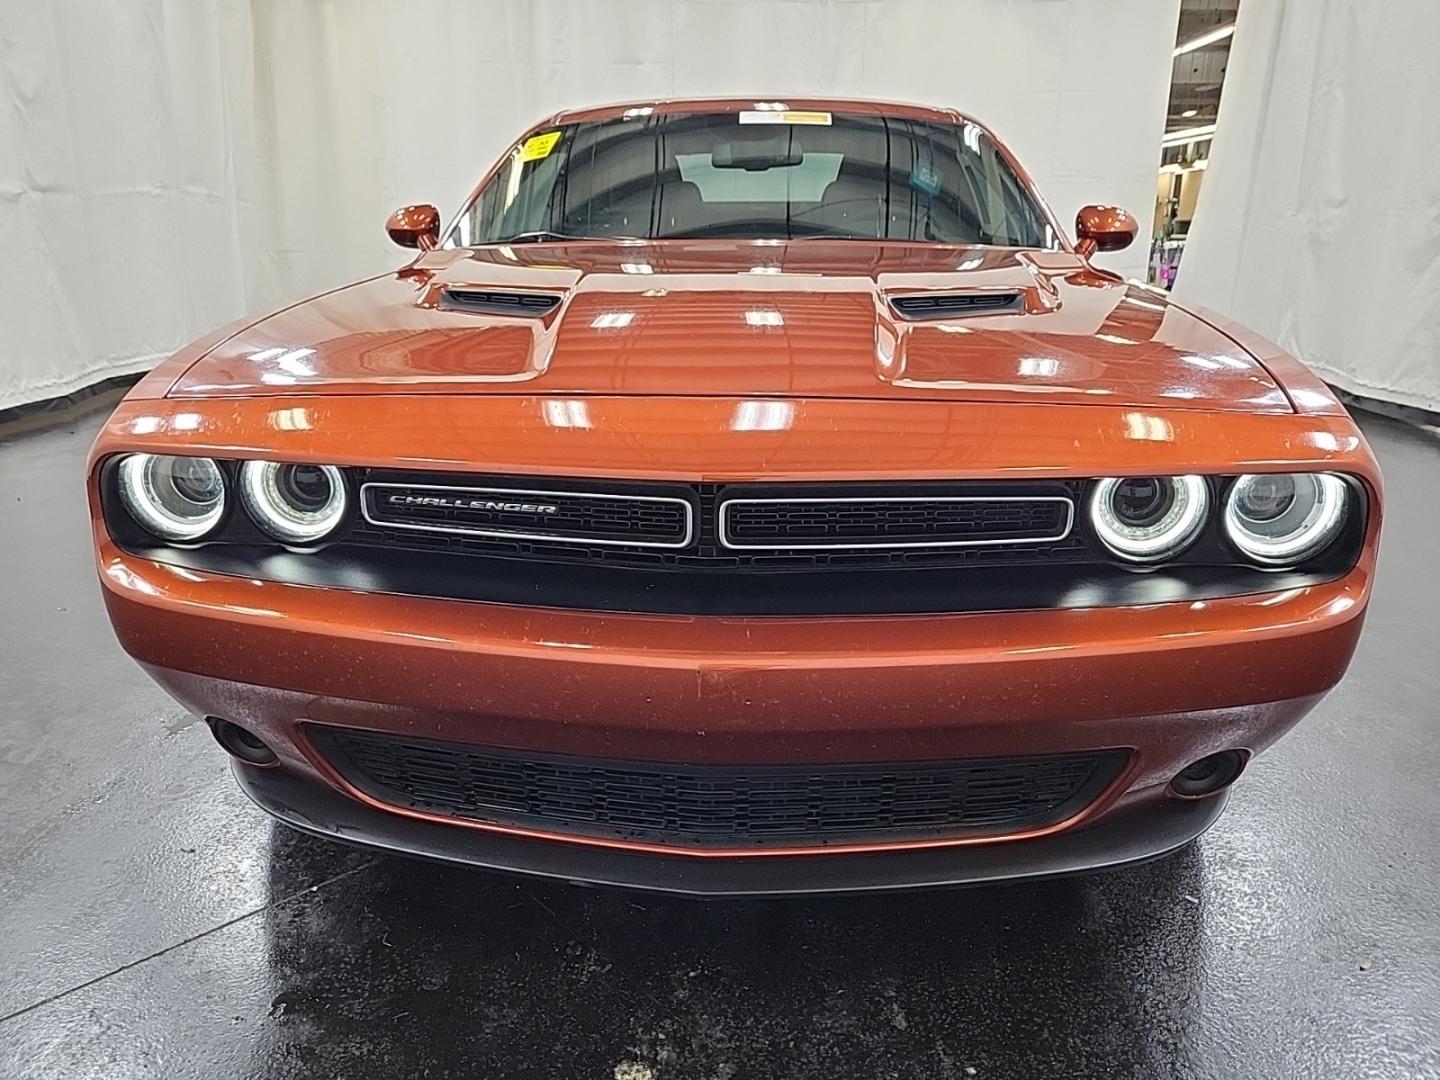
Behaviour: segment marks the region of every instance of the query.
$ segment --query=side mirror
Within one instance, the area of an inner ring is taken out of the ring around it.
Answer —
[[[1091,204],[1084,207],[1077,213],[1076,227],[1079,254],[1087,258],[1096,251],[1112,251],[1124,249],[1133,242],[1138,232],[1138,226],[1134,218],[1125,210],[1117,207]]]
[[[432,204],[405,206],[391,214],[386,224],[387,233],[392,241],[400,246],[428,251],[438,246],[440,225],[439,211]]]

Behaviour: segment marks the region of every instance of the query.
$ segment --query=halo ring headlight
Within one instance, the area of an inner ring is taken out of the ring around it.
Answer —
[[[1202,477],[1193,475],[1101,479],[1096,485],[1090,504],[1091,524],[1098,538],[1111,553],[1132,562],[1153,563],[1175,556],[1194,540],[1205,523],[1209,508],[1209,487]]]
[[[271,536],[285,543],[299,545],[315,543],[337,528],[346,514],[348,499],[344,478],[335,466],[249,461],[242,466],[240,476],[241,495],[247,510],[258,525]]]
[[[219,522],[225,511],[226,489],[224,475],[216,462],[211,458],[134,453],[126,456],[118,464],[118,488],[122,503],[133,519],[146,530],[163,539],[176,542],[194,542],[209,533]]]
[[[1265,566],[1280,567],[1293,565],[1317,554],[1335,539],[1345,522],[1351,499],[1351,487],[1342,477],[1329,473],[1279,473],[1271,474],[1248,474],[1238,477],[1227,494],[1223,518],[1225,533],[1233,545],[1248,559]]]

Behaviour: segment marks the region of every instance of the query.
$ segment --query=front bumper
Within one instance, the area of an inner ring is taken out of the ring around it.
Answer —
[[[600,849],[553,841],[535,841],[417,821],[362,805],[328,788],[280,770],[254,768],[236,762],[233,770],[242,789],[257,805],[287,825],[326,838],[494,870],[594,884],[699,896],[749,896],[834,893],[982,884],[1106,869],[1151,860],[1185,845],[1206,831],[1222,812],[1228,795],[1197,801],[1166,800],[1153,807],[1109,815],[1104,823],[1043,838],[967,849],[939,848],[812,858],[734,858],[704,860]]]
[[[703,892],[781,892],[970,882],[1066,872],[1147,858],[1187,842],[1219,814],[1220,800],[1184,804],[1164,794],[1171,777],[1200,757],[1228,748],[1258,753],[1296,723],[1344,673],[1360,631],[1369,583],[1368,565],[1326,585],[1205,602],[944,616],[744,619],[595,614],[324,589],[202,573],[129,556],[105,540],[100,551],[105,598],[120,641],[175,697],[194,711],[238,722],[262,737],[281,758],[275,770],[242,769],[242,783],[261,806],[304,829],[409,852],[557,877]],[[1120,748],[1129,764],[1093,802],[1063,822],[1026,832],[830,849],[768,849],[761,855],[640,845],[440,817],[377,802],[342,779],[304,735],[310,721],[532,753],[637,761],[730,764],[938,761]]]
[[[1121,747],[1137,751],[1128,787],[1162,785],[1195,757],[1233,747],[1258,751],[1283,732],[1344,674],[1360,632],[1370,579],[1364,567],[1325,585],[1204,602],[961,615],[841,618],[741,618],[626,615],[517,607],[306,587],[197,572],[126,555],[107,541],[100,551],[105,599],[119,640],[171,693],[194,710],[243,723],[272,745],[288,768],[316,774],[299,728],[306,720],[507,749],[600,758],[727,764],[944,760]]]

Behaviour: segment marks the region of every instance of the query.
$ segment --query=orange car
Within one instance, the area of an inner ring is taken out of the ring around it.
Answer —
[[[1175,850],[1212,824],[1246,763],[1304,716],[1343,675],[1362,625],[1376,557],[1382,480],[1362,435],[1323,383],[1265,339],[1091,265],[1092,253],[1127,246],[1137,227],[1123,210],[1086,207],[1072,245],[1013,157],[977,122],[948,110],[867,102],[710,100],[611,106],[554,115],[512,145],[445,229],[429,205],[397,211],[389,235],[419,253],[407,266],[224,329],[184,349],[137,384],[95,442],[88,478],[100,578],[119,641],[180,703],[206,717],[249,797],[286,823],[324,836],[511,871],[693,893],[785,893],[977,882],[1106,867]]]

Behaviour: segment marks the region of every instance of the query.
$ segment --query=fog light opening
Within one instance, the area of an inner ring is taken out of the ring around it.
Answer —
[[[1241,750],[1225,750],[1197,760],[1176,775],[1170,785],[1170,794],[1181,798],[1198,799],[1213,795],[1223,790],[1237,779],[1245,767],[1247,755]]]
[[[279,758],[264,741],[246,728],[221,718],[207,717],[207,723],[220,746],[233,756],[249,764],[263,767],[276,764]]]

